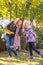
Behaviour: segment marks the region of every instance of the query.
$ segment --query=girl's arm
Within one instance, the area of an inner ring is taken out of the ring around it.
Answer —
[[[32,30],[34,29],[30,29],[31,34],[33,34],[35,38],[39,38],[38,37],[34,31]]]
[[[29,37],[28,33],[30,32],[26,31],[24,34],[25,38],[28,38]]]

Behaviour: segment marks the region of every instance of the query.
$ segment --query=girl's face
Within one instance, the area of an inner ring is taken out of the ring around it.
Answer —
[[[23,25],[22,24],[22,20],[19,20],[18,23],[19,26]]]
[[[29,23],[25,23],[25,28],[30,28],[31,27]]]

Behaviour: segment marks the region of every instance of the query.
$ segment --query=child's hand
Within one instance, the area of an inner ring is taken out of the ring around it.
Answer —
[[[29,37],[27,33],[26,36],[27,37]]]
[[[25,33],[22,34],[25,36]]]
[[[38,39],[38,37],[34,32],[34,35],[35,39]]]
[[[36,45],[38,43],[38,39],[36,37]]]

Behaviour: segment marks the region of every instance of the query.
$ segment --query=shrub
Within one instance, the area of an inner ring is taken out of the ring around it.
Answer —
[[[37,36],[38,34],[38,44],[36,44],[36,47],[39,48],[43,48],[43,31],[41,29],[37,28],[36,27],[36,31],[35,29]]]
[[[2,34],[4,33],[4,29],[0,28],[0,51],[6,50],[5,49],[5,43],[4,39],[1,39]]]

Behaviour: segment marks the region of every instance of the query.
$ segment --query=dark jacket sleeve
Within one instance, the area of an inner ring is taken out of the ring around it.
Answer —
[[[22,33],[22,28],[20,28],[18,33],[21,37]]]

